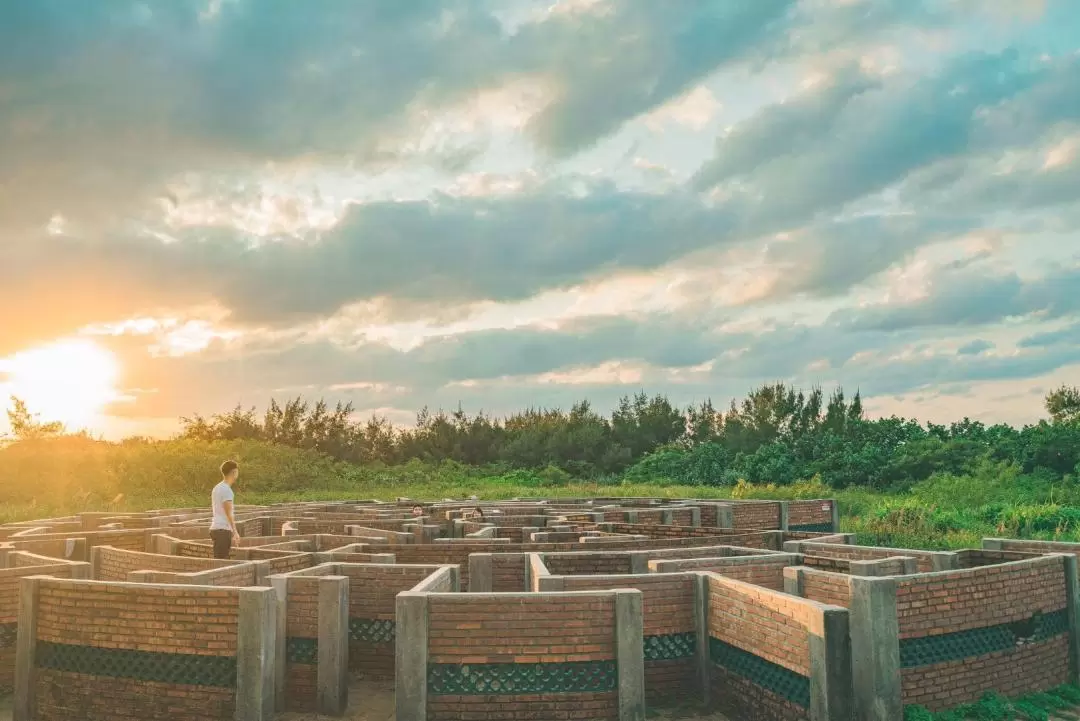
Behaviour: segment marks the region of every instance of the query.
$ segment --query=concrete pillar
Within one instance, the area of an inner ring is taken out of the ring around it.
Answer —
[[[690,509],[691,511],[691,527],[701,527],[701,511],[700,507],[695,507]]]
[[[1069,654],[1070,664],[1069,683],[1075,685],[1080,684],[1080,575],[1078,575],[1078,559],[1076,555],[1061,555],[1064,565],[1066,598],[1069,634]]]
[[[674,525],[673,513],[671,509],[661,509],[661,525]]]
[[[82,562],[77,563],[72,563],[70,570],[70,578],[77,580],[92,580],[92,569],[90,563]]]
[[[277,625],[276,650],[274,657],[275,692],[275,709],[279,712],[285,712],[286,694],[287,634],[288,588],[288,577],[283,575],[271,575],[268,580],[274,592],[277,606],[276,627]]]
[[[96,546],[90,549],[91,579],[96,580],[100,580],[100,572],[102,560],[103,548]]]
[[[469,555],[469,582],[468,593],[488,593],[493,591],[492,560],[492,553],[474,553]]]
[[[703,573],[696,573],[694,581],[694,609],[696,640],[696,661],[699,685],[701,690],[702,701],[706,708],[711,708],[711,663],[709,645],[709,583],[708,576]]]
[[[624,511],[624,521],[629,524],[638,524],[638,511],[635,510],[631,511]]]
[[[19,589],[20,602],[19,607],[14,680],[14,700],[13,721],[32,721],[36,716],[34,693],[36,670],[36,661],[38,601],[40,592],[40,578],[26,577],[20,580]]]
[[[543,576],[539,578],[538,591],[542,593],[557,592],[561,592],[565,591],[565,578],[561,576]]]
[[[615,645],[618,682],[618,695],[619,721],[644,721],[646,711],[644,686],[644,656],[642,594],[639,590],[616,590],[615,595]]]
[[[8,555],[13,550],[9,548],[0,548],[0,569],[8,568]]]
[[[896,599],[897,583],[893,578],[869,578],[852,576],[851,581],[851,606],[849,612],[854,698],[856,718],[862,721],[894,721],[903,717],[900,665],[899,634]]]
[[[276,688],[276,653],[278,646],[278,610],[276,592],[271,588],[244,588],[239,591],[239,618],[237,660],[236,721],[273,721],[275,716]]]
[[[395,701],[395,721],[426,721],[428,646],[428,595],[423,593],[403,592],[396,597]]]
[[[349,591],[349,578],[342,576],[320,577],[318,584],[319,597],[318,608],[318,650],[317,701],[319,713],[340,717],[345,713],[348,701]]]
[[[783,531],[789,530],[789,502],[785,501],[781,501],[779,504],[779,529]]]
[[[954,552],[935,552],[932,557],[932,563],[933,571],[942,571],[955,570],[959,569],[959,556]]]
[[[733,529],[735,525],[734,520],[734,508],[729,505],[717,506],[717,527],[724,529]]]
[[[801,567],[790,566],[783,569],[784,581],[784,592],[792,596],[803,597],[805,570]]]
[[[785,541],[781,550],[788,553],[804,553],[804,542],[800,541]]]
[[[1003,551],[1003,539],[991,538],[984,538],[982,541],[982,547],[984,550],[999,551]]]
[[[840,512],[838,503],[835,499],[831,501],[831,513],[832,531],[835,533],[840,531]]]
[[[810,637],[810,664],[811,668],[810,689],[811,696],[810,721],[851,721],[853,712],[852,696],[853,692],[851,646],[849,634],[849,615],[847,609],[827,605],[822,611],[821,636],[813,632]]]
[[[645,574],[650,573],[649,564],[649,557],[648,552],[634,551],[629,552],[630,566],[630,574]]]

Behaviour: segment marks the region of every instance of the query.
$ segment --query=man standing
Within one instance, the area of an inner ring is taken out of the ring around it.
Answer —
[[[233,487],[239,477],[239,468],[236,462],[229,460],[222,464],[221,469],[222,481],[213,488],[212,495],[212,506],[213,516],[210,528],[210,533],[213,543],[214,555],[215,559],[228,559],[234,542],[238,544],[240,536],[237,530],[234,515],[234,496]]]

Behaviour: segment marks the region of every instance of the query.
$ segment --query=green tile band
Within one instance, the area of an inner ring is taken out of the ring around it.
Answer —
[[[713,664],[745,679],[803,708],[810,708],[810,678],[710,636],[710,657]]]
[[[35,657],[37,668],[103,677],[121,678],[170,684],[232,688],[236,687],[237,665],[235,657],[166,653],[62,644],[38,641]]]
[[[644,659],[648,661],[671,660],[693,657],[696,650],[696,632],[682,633],[644,636]]]
[[[525,664],[428,664],[428,694],[433,695],[503,695],[612,692],[616,690],[618,675],[615,661],[603,661]]]
[[[1011,624],[1003,624],[946,634],[900,640],[901,667],[908,668],[923,666],[970,658],[1012,649],[1027,643],[1042,642],[1068,632],[1068,615],[1066,609],[1042,615],[1037,614],[1029,620]]]
[[[827,522],[825,523],[793,525],[789,525],[788,530],[794,532],[813,532],[826,533],[834,531],[832,522]]]
[[[288,663],[297,664],[316,665],[318,662],[318,640],[314,639],[295,637],[288,637],[286,640],[286,658]]]
[[[349,640],[354,641],[365,641],[375,643],[389,643],[394,641],[396,637],[396,628],[394,620],[386,620],[355,618],[349,618]]]
[[[5,648],[13,648],[16,644],[18,625],[17,623],[8,623],[4,624],[0,624],[0,649]]]

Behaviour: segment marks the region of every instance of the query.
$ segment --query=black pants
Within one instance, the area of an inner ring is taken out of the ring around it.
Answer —
[[[210,531],[210,535],[213,542],[214,556],[215,559],[229,559],[233,538],[233,534],[231,530],[214,529]]]

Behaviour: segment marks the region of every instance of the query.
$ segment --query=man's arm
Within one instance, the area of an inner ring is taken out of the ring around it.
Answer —
[[[233,510],[233,501],[229,500],[223,503],[223,507],[231,529],[234,535],[234,538],[239,539],[239,533],[236,526]]]

